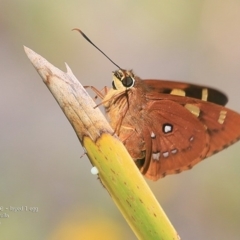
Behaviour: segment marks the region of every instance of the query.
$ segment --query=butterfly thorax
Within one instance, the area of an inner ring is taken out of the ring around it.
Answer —
[[[143,81],[138,77],[133,75],[132,71],[128,71],[122,72],[122,70],[114,72],[113,84],[113,88],[108,91],[103,100],[103,103],[111,125],[115,132],[126,145],[129,152],[133,159],[143,159],[145,156],[145,146],[142,129],[146,123],[145,109],[147,105],[146,94],[147,89],[146,88]],[[124,80],[129,84],[124,86],[123,80]]]

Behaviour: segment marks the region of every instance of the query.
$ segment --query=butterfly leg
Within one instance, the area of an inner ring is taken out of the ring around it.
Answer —
[[[101,99],[103,99],[108,92],[109,91],[108,87],[105,86],[103,89],[99,90],[93,86],[84,86],[85,89],[90,88],[91,88],[91,90],[97,95],[94,97],[95,101],[98,97]]]

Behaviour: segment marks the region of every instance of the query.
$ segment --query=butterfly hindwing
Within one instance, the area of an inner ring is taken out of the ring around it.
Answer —
[[[240,136],[240,115],[237,113],[229,109],[222,106],[207,102],[200,101],[197,105],[200,110],[199,119],[206,127],[208,133],[210,137],[210,147],[206,157],[210,156],[220,151],[234,143],[239,140]]]
[[[161,100],[159,101],[155,101],[149,102],[148,110],[146,113],[147,124],[145,126],[144,132],[149,132],[144,134],[144,140],[147,145],[151,145],[151,148],[146,147],[146,156],[144,164],[140,169],[145,176],[153,180],[156,180],[169,174],[179,173],[184,170],[190,169],[194,165],[200,161],[206,156],[209,148],[209,136],[204,126],[199,119],[189,112],[186,108],[171,100]],[[157,117],[158,121],[153,120]]]

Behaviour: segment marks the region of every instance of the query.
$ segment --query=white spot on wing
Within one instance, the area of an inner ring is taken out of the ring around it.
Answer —
[[[165,125],[164,128],[164,133],[167,133],[172,131],[172,126],[170,125]]]
[[[156,136],[154,132],[151,132],[151,138],[155,138]]]
[[[160,156],[160,152],[156,152],[158,153],[153,153],[152,156],[153,160],[155,160],[159,161]]]
[[[176,149],[175,149],[171,150],[172,155],[173,154],[176,154],[178,150]]]
[[[163,155],[166,159],[169,155],[169,152],[164,152]]]
[[[189,140],[191,143],[194,139],[194,137],[192,135]]]

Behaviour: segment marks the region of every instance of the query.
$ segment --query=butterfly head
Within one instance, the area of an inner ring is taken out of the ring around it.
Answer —
[[[128,71],[128,70],[119,69],[119,70],[113,72],[113,78],[112,85],[114,90],[127,90],[133,87],[135,83],[135,79],[132,70]]]

